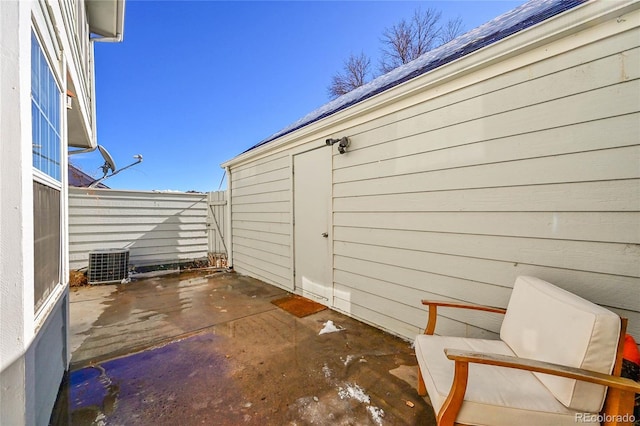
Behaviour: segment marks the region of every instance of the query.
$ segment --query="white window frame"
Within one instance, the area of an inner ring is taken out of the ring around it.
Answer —
[[[36,27],[32,25],[31,32],[32,40],[30,44],[32,49],[37,47],[45,61],[49,72],[53,80],[57,94],[57,114],[58,128],[53,130],[57,137],[58,145],[58,157],[54,159],[58,164],[58,178],[54,177],[38,168],[33,160],[34,154],[32,154],[32,171],[33,181],[44,185],[58,192],[60,197],[60,221],[59,240],[60,248],[58,260],[58,278],[57,283],[48,288],[48,294],[36,305],[36,286],[34,280],[34,298],[33,302],[34,312],[34,324],[38,329],[46,320],[51,310],[61,296],[64,290],[63,279],[64,269],[64,221],[65,191],[63,186],[64,178],[66,173],[64,157],[66,154],[63,141],[64,133],[63,127],[65,122],[63,118],[66,113],[63,103],[63,85],[55,71],[56,69],[52,64],[45,45]],[[30,95],[31,119],[34,120],[33,111],[34,101],[32,91]],[[50,124],[50,118],[45,115],[42,106],[35,102],[36,106]],[[32,145],[34,138],[32,134]],[[33,76],[31,81],[33,86]]]

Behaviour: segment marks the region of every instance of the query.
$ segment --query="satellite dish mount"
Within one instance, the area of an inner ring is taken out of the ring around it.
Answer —
[[[103,172],[103,180],[107,175],[110,169],[113,174],[116,170],[116,165],[113,159],[107,150],[102,146],[98,144],[98,149],[102,156],[105,161],[101,167]]]

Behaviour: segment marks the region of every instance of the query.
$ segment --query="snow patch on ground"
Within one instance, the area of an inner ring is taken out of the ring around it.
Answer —
[[[356,384],[349,384],[347,383],[345,388],[339,387],[338,392],[340,399],[355,399],[359,402],[369,404],[370,402],[370,397]]]
[[[380,408],[373,406],[368,406],[367,409],[372,418],[372,419],[376,424],[381,425],[382,425],[382,420],[384,416],[384,412],[385,411]]]
[[[344,365],[347,366],[349,365],[354,358],[357,358],[353,355],[348,355],[344,361]],[[342,358],[341,359],[342,361]]]
[[[323,367],[322,366],[322,370],[324,374],[325,378],[330,378],[332,374],[332,372],[331,370],[326,363],[325,363]]]
[[[332,320],[328,320],[327,322],[322,325],[324,326],[322,330],[320,330],[319,335],[336,332],[343,330],[343,328],[339,327],[334,324]]]
[[[338,390],[338,394],[341,400],[350,399],[354,399],[366,405],[366,409],[374,422],[378,425],[382,425],[384,414],[384,410],[376,406],[370,405],[371,401],[370,396],[364,392],[365,391],[356,384],[352,384],[346,383],[344,388],[339,386]]]

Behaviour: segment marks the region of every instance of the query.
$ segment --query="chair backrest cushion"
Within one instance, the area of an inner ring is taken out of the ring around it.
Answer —
[[[520,276],[516,280],[500,332],[501,339],[512,349],[517,356],[610,374],[614,366],[620,330],[620,318],[612,312],[578,296],[537,278],[524,276]],[[595,413],[601,411],[606,391],[606,387],[580,381],[543,374],[535,373],[538,378],[563,405],[572,409]]]

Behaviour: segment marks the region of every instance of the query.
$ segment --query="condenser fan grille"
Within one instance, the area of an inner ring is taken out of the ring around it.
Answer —
[[[129,249],[113,249],[109,250],[93,251],[89,253],[88,283],[93,285],[120,282],[128,277]]]

